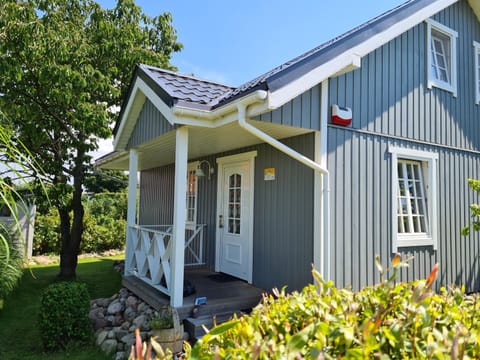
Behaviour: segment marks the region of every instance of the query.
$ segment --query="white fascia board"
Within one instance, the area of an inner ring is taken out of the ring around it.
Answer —
[[[343,53],[343,54],[323,64],[291,82],[287,85],[273,92],[270,92],[268,99],[269,104],[269,109],[276,109],[305,92],[306,91],[327,79],[334,74],[339,73],[344,69],[348,67],[354,67],[358,62],[358,54],[349,54]]]
[[[245,100],[249,95],[242,97],[212,111],[204,110],[199,110],[177,106],[172,109],[173,116],[175,117],[175,123],[181,125],[195,126],[202,127],[213,128],[220,127],[238,120],[237,108],[237,104]],[[267,102],[263,101],[250,104],[247,109],[248,113],[247,112],[248,117],[254,117],[263,113],[269,110]]]
[[[359,59],[385,44],[421,22],[458,1],[459,0],[439,0],[419,10],[408,17],[396,23],[389,28],[375,35],[361,43],[351,48],[334,58],[300,77],[281,88],[271,93],[269,97],[269,108],[274,110],[323,81],[336,74],[342,72],[345,68],[360,67]]]
[[[236,111],[236,105],[239,101],[235,101],[230,104],[234,105],[232,112],[224,115],[216,115],[219,116],[215,118],[215,110],[209,115],[215,119],[210,120],[195,116],[175,116],[175,123],[180,125],[195,126],[200,127],[215,128],[220,127],[238,120],[238,115]],[[248,113],[248,117],[251,118],[261,114],[269,110],[267,103],[251,104],[247,109]]]
[[[137,77],[134,84],[131,94],[125,108],[125,110],[121,119],[118,132],[114,139],[113,144],[115,150],[124,150],[130,136],[134,128],[146,98],[148,98],[166,119],[171,125],[175,124],[175,118],[170,107],[139,77]]]

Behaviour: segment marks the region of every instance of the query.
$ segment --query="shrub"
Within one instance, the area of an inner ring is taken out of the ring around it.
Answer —
[[[90,300],[86,284],[77,282],[58,282],[47,287],[44,292],[41,299],[39,319],[39,324],[40,332],[44,348],[48,351],[53,351],[66,348],[71,343],[85,343],[91,339],[92,331],[91,325],[88,315],[90,307]]]
[[[250,315],[220,325],[209,332],[194,346],[189,359],[219,358],[240,359],[268,359],[272,358],[297,359],[326,359],[343,358],[356,359],[455,358],[480,358],[480,311],[479,295],[466,295],[461,288],[441,289],[437,295],[430,289],[439,267],[434,268],[429,279],[406,283],[395,283],[397,268],[408,265],[396,257],[388,272],[378,265],[382,275],[391,274],[390,278],[374,286],[366,287],[358,292],[334,288],[333,283],[322,280],[318,273],[314,272],[316,284],[305,287],[302,291],[288,294],[283,291],[274,291],[274,296],[265,296],[263,303],[255,308]]]
[[[112,249],[123,249],[125,241],[127,198],[127,193],[103,193],[96,194],[90,199],[84,199],[84,206],[85,210],[84,221],[84,230],[80,250],[81,253],[99,252]],[[46,214],[37,215],[35,223],[34,255],[53,253],[59,254],[60,250],[60,223],[58,212],[54,209],[50,209]]]
[[[37,213],[35,220],[34,238],[33,245],[33,255],[56,253],[58,254],[60,250],[60,229],[58,212],[53,208],[45,214],[41,214]]]

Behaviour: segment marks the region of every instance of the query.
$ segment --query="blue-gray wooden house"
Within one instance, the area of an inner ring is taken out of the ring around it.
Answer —
[[[170,296],[172,306],[181,306],[185,265],[199,265],[234,276],[263,289],[287,285],[289,289],[297,289],[310,282],[312,264],[338,285],[356,288],[379,281],[374,259],[377,254],[386,264],[394,253],[415,257],[401,275],[403,281],[426,277],[436,262],[440,263],[439,284],[465,284],[468,291],[480,290],[479,262],[480,246],[478,234],[462,237],[459,230],[469,222],[469,204],[476,200],[466,182],[466,178],[479,178],[480,140],[480,0],[411,0],[237,88],[144,65],[137,66],[115,130],[114,152],[98,161],[100,167],[130,170],[128,230],[126,249],[126,274],[136,276]]]

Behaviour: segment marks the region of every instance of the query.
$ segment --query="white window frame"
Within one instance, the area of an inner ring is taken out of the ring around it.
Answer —
[[[480,43],[475,41],[473,42],[474,52],[475,76],[475,103],[478,105],[480,102],[480,63],[479,59],[480,53]]]
[[[189,209],[190,209],[188,205],[188,192],[190,187],[189,174],[192,172],[196,173],[195,172],[199,163],[199,161],[194,161],[196,162],[188,163],[187,170],[187,188],[186,199],[185,220],[186,228],[189,229],[195,229],[197,222],[198,195],[198,178],[196,178],[195,185],[195,198],[194,215],[194,219],[190,221],[187,219],[189,219],[188,214]]]
[[[432,19],[426,19],[427,29],[427,50],[426,48],[428,62],[427,67],[428,80],[427,87],[430,89],[436,87],[453,93],[454,98],[457,96],[457,44],[458,32]],[[432,72],[432,64],[434,60],[432,57],[432,30],[439,32],[450,40],[450,72],[447,74],[449,78],[449,83],[436,78]]]
[[[437,184],[438,180],[437,169],[438,154],[430,152],[396,147],[391,146],[388,151],[391,155],[392,160],[391,164],[392,206],[392,252],[396,253],[400,247],[428,246],[432,246],[435,251],[437,249],[438,229],[438,188]],[[398,233],[398,160],[411,160],[421,162],[422,166],[425,189],[424,197],[428,203],[427,208],[427,233],[407,234]]]

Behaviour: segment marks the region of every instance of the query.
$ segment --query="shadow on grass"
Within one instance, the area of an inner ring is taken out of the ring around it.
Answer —
[[[66,352],[50,354],[43,354],[40,335],[38,329],[38,314],[40,306],[40,300],[44,289],[50,284],[56,281],[59,270],[59,264],[52,264],[48,265],[35,266],[25,270],[23,276],[14,292],[5,300],[4,306],[0,313],[0,360],[19,359],[110,359],[93,345],[77,349],[70,349]],[[77,267],[77,281],[86,282],[91,299],[102,297],[109,297],[118,291],[121,286],[121,275],[113,269],[114,260],[123,258],[121,255],[110,258],[97,258],[81,259]]]

